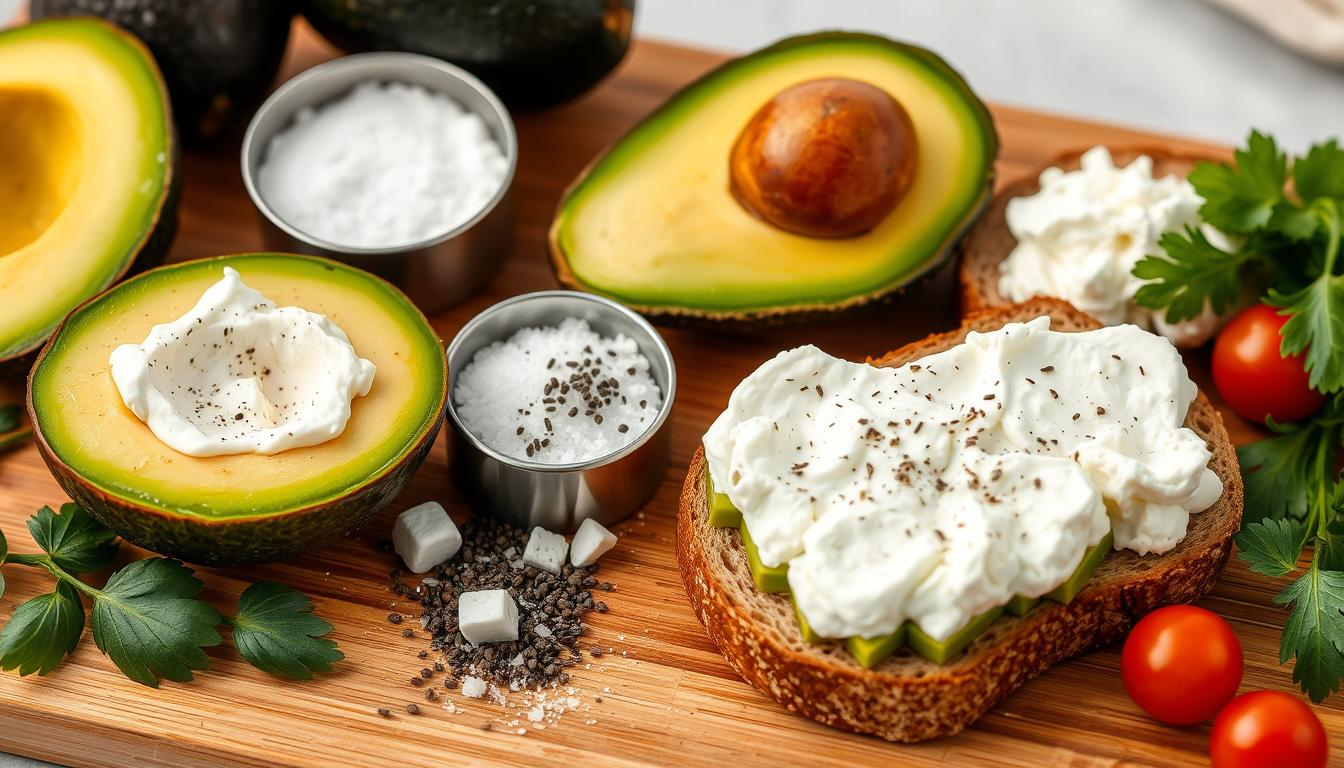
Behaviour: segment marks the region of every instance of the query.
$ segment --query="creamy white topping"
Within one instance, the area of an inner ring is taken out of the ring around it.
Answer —
[[[703,440],[712,480],[740,511],[765,565],[789,564],[788,581],[800,609],[815,631],[826,637],[875,636],[892,632],[909,618],[935,639],[945,639],[976,616],[1017,596],[1038,597],[1069,579],[1089,547],[1113,530],[1115,546],[1143,554],[1167,551],[1183,538],[1190,513],[1204,510],[1221,495],[1221,482],[1207,466],[1211,453],[1197,434],[1181,425],[1197,391],[1170,342],[1129,324],[1083,333],[1055,333],[1043,317],[988,333],[969,333],[965,343],[898,368],[879,368],[836,359],[810,346],[783,352],[743,380]]]
[[[1154,179],[1151,157],[1141,156],[1122,169],[1116,167],[1106,146],[1097,146],[1083,154],[1079,170],[1046,169],[1039,177],[1039,193],[1009,200],[1005,220],[1018,245],[1000,265],[999,292],[1010,301],[1023,301],[1040,294],[1062,298],[1108,325],[1130,322],[1162,334],[1180,346],[1199,346],[1218,329],[1220,319],[1208,307],[1202,316],[1171,325],[1158,313],[1136,305],[1133,300],[1143,281],[1131,274],[1135,264],[1146,255],[1164,253],[1158,242],[1164,232],[1197,226],[1217,247],[1231,247],[1221,232],[1201,223],[1199,209],[1204,201],[1185,178],[1174,175]]]
[[[350,416],[352,399],[370,392],[376,366],[357,355],[346,334],[325,316],[296,307],[279,307],[243,283],[238,271],[225,266],[223,279],[209,287],[190,311],[172,322],[154,326],[143,343],[120,345],[110,356],[111,374],[125,404],[165,444],[183,454],[200,457],[244,453],[273,454],[293,448],[317,445],[341,435]]]

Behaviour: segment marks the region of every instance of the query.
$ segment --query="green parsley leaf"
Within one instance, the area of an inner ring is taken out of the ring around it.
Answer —
[[[1318,492],[1322,483],[1331,483],[1330,477],[1319,477],[1319,467],[1327,465],[1334,450],[1344,438],[1339,419],[1344,417],[1344,397],[1331,400],[1315,420],[1286,425],[1268,424],[1277,436],[1236,447],[1245,485],[1245,524],[1266,518],[1289,518],[1306,521],[1318,519],[1324,510],[1316,509],[1323,496]],[[1315,530],[1314,523],[1308,523],[1308,530]]]
[[[262,582],[250,586],[240,597],[237,616],[231,621],[235,645],[240,654],[252,665],[266,672],[304,680],[312,678],[315,672],[329,672],[332,664],[345,658],[334,642],[323,637],[332,631],[332,625],[312,614],[313,606],[310,600],[299,592],[281,584]]]
[[[12,431],[18,428],[21,422],[21,407],[15,404],[0,406],[0,433],[4,433]]]
[[[78,505],[69,503],[62,505],[59,515],[49,507],[44,507],[28,520],[27,525],[34,540],[61,569],[75,573],[87,573],[101,570],[110,565],[117,555],[119,545],[116,534],[100,524]]]
[[[1220,230],[1232,232],[1250,232],[1265,226],[1270,219],[1274,208],[1284,197],[1284,187],[1287,177],[1287,158],[1271,137],[1253,130],[1248,140],[1247,148],[1235,152],[1235,166],[1205,162],[1198,163],[1187,177],[1205,201],[1200,212],[1203,219]]]
[[[222,622],[218,612],[208,604],[195,599],[203,584],[193,576],[193,571],[175,560],[156,557],[133,562],[115,573],[95,598],[92,619],[92,633],[96,644],[129,679],[156,688],[160,677],[179,682],[192,680],[192,670],[208,669],[208,658],[201,648],[220,644],[221,638],[215,628]]]
[[[1250,258],[1249,251],[1226,252],[1211,244],[1202,232],[1189,226],[1184,234],[1171,231],[1163,233],[1159,242],[1166,255],[1147,255],[1134,266],[1133,275],[1148,282],[1138,289],[1135,300],[1139,305],[1155,309],[1166,308],[1166,320],[1173,323],[1191,319],[1200,315],[1208,304],[1219,314],[1239,299],[1243,283],[1242,267]]]
[[[1279,314],[1290,317],[1280,331],[1282,337],[1281,352],[1284,356],[1304,355],[1304,365],[1309,375],[1309,383],[1312,388],[1328,393],[1344,389],[1344,356],[1339,351],[1344,348],[1344,276],[1333,275],[1328,270],[1299,290],[1285,295],[1272,288],[1268,293],[1267,303],[1280,309]]]
[[[1332,139],[1312,146],[1306,155],[1297,159],[1294,164],[1292,170],[1295,191],[1303,200],[1310,202],[1319,198],[1344,198],[1344,150],[1339,147],[1336,139]]]
[[[0,633],[0,669],[9,670],[17,669],[22,677],[31,674],[46,675],[57,667],[66,656],[74,650],[81,636],[85,619],[84,608],[76,588],[62,580],[54,592],[33,598],[20,605]]]
[[[1308,207],[1303,207],[1291,202],[1285,201],[1276,206],[1270,220],[1268,228],[1281,232],[1292,241],[1299,243],[1310,240],[1317,232],[1321,223],[1320,217],[1315,209]]]
[[[1274,598],[1277,604],[1291,604],[1292,611],[1284,627],[1280,651],[1280,664],[1295,656],[1297,660],[1293,672],[1293,678],[1314,702],[1318,702],[1337,689],[1344,674],[1344,614],[1340,611],[1344,603],[1344,572],[1320,570],[1314,561],[1309,569]]]
[[[1249,563],[1249,569],[1253,572],[1272,577],[1280,577],[1297,570],[1297,561],[1306,540],[1307,530],[1301,523],[1286,519],[1267,519],[1263,521],[1244,525],[1235,538],[1239,558]]]

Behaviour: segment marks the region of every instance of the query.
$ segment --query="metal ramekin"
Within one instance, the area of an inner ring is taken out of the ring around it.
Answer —
[[[345,56],[311,68],[282,84],[259,108],[246,130],[241,149],[241,167],[244,184],[259,213],[264,241],[269,249],[325,256],[374,272],[397,284],[423,310],[429,313],[448,307],[474,293],[495,273],[509,245],[511,234],[511,186],[517,162],[517,139],[512,119],[500,100],[482,82],[460,68],[431,57],[409,53],[379,52]],[[301,231],[281,219],[266,203],[254,180],[272,137],[291,123],[297,111],[324,103],[348,93],[355,85],[368,81],[410,83],[443,93],[481,117],[508,159],[508,169],[501,187],[481,211],[461,225],[420,242],[389,248],[355,248],[339,245]]]
[[[618,522],[648,501],[664,477],[669,458],[671,432],[666,427],[676,394],[675,366],[669,348],[652,326],[638,314],[603,297],[571,291],[542,291],[509,298],[483,311],[462,328],[447,349],[450,383],[447,413],[454,432],[449,446],[450,471],[462,495],[477,508],[522,528],[542,527],[555,532],[572,532],[585,519],[592,518],[607,526]],[[636,440],[619,451],[581,463],[549,464],[511,457],[493,449],[464,427],[457,413],[452,387],[456,374],[469,364],[479,350],[526,327],[552,326],[569,317],[584,319],[601,336],[625,335],[633,339],[650,364],[650,372],[663,395],[663,404],[653,423]]]

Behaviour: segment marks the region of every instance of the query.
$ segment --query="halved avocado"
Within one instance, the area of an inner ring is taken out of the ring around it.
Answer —
[[[398,495],[425,457],[441,425],[447,389],[447,365],[441,342],[421,312],[393,285],[354,268],[324,259],[265,253],[217,257],[163,267],[132,278],[74,310],[41,353],[30,376],[28,406],[42,456],[64,490],[102,522],[142,547],[198,563],[230,566],[276,560],[319,547],[367,521]],[[116,345],[141,342],[154,324],[173,320],[191,308],[208,286],[220,280],[225,266],[235,267],[246,282],[280,306],[296,306],[328,316],[347,333],[357,353],[378,366],[370,394],[355,399],[344,433],[326,443],[267,456],[251,454],[197,458],[180,454],[164,444],[124,406],[109,373],[108,357]]]
[[[990,114],[960,76],[936,55],[922,48],[867,34],[829,32],[789,39],[721,66],[679,92],[599,157],[575,181],[560,202],[548,238],[553,266],[562,284],[611,297],[653,317],[702,321],[761,321],[848,309],[890,294],[936,266],[988,203],[998,142]],[[853,237],[826,239],[789,234],[752,215],[735,200],[729,189],[729,158],[736,138],[755,112],[785,87],[828,76],[858,80],[886,91],[909,112],[919,146],[915,173],[904,199],[870,231]]]
[[[0,32],[0,307],[0,368],[21,369],[71,309],[121,278],[128,270],[160,262],[176,229],[175,150],[166,90],[153,59],[136,39],[112,25],[90,19],[59,19],[43,21]]]

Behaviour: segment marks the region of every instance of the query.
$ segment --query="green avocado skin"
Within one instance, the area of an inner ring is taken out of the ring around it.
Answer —
[[[43,441],[39,441],[40,452],[62,489],[96,519],[139,547],[201,565],[235,567],[285,560],[297,554],[321,548],[366,523],[401,493],[426,457],[443,422],[439,421],[415,450],[396,467],[356,493],[333,502],[274,517],[205,523],[191,518],[158,516],[79,481],[70,470],[54,458]]]
[[[365,0],[302,0],[301,13],[323,36],[345,51],[400,50],[435,56],[467,69],[489,85],[512,109],[538,109],[570,101],[593,86],[619,63],[629,47],[635,0]]]
[[[33,19],[77,15],[93,15],[115,23],[142,39],[159,64],[171,95],[173,112],[180,136],[190,145],[203,144],[221,138],[251,115],[275,79],[288,41],[293,10],[290,0],[212,0],[206,4],[177,0],[32,0],[30,12]]]

